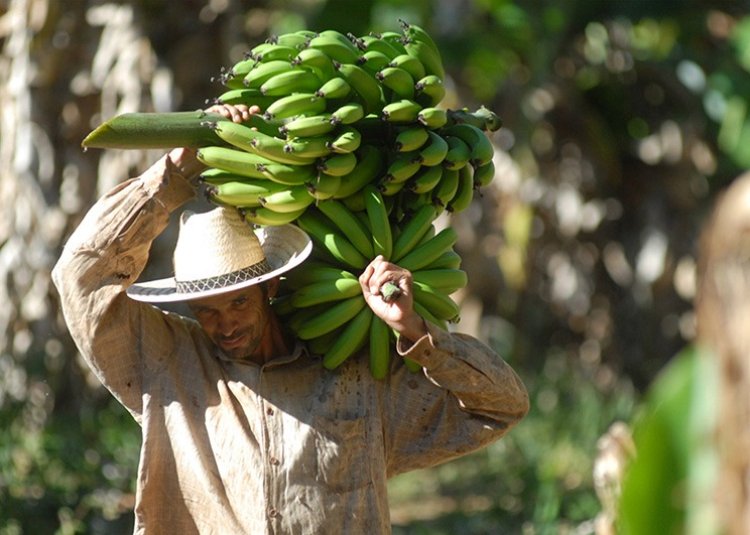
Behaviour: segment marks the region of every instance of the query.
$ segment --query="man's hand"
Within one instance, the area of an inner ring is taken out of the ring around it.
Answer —
[[[173,149],[169,154],[169,158],[175,165],[182,176],[189,180],[198,175],[206,167],[196,158],[196,150],[182,147]],[[221,115],[225,118],[236,123],[241,123],[248,120],[253,115],[261,112],[260,108],[254,105],[250,107],[240,104],[236,105],[222,104],[217,104],[205,109],[206,113],[213,113]]]
[[[359,278],[366,301],[376,315],[402,336],[414,342],[427,333],[426,325],[422,317],[415,312],[413,307],[412,276],[411,272],[387,261],[380,254],[367,266]],[[390,300],[384,299],[381,288],[387,281],[395,284],[401,292],[397,299]]]

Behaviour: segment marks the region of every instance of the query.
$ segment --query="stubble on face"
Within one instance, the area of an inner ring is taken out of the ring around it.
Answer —
[[[235,359],[252,358],[262,343],[265,329],[270,314],[267,296],[267,292],[257,285],[251,287],[194,301],[190,306],[196,318],[212,341],[228,356]]]

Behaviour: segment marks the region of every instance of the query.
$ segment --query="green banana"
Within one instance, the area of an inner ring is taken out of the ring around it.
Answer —
[[[400,232],[394,241],[392,252],[392,262],[397,263],[417,245],[432,224],[437,214],[436,208],[428,204],[424,204],[418,208],[408,221],[401,228]]]
[[[368,259],[373,258],[373,248],[368,229],[362,224],[359,218],[340,201],[335,199],[328,199],[317,204],[317,208],[329,219],[364,257]]]
[[[420,155],[422,158],[422,165],[430,167],[442,164],[449,150],[449,146],[446,140],[438,133],[432,130],[428,130],[429,142],[424,144],[424,145],[420,150]]]
[[[472,167],[468,165],[461,168],[458,172],[458,179],[457,190],[445,208],[452,213],[457,213],[462,211],[469,207],[473,199],[475,190],[474,185],[474,172]]]
[[[446,294],[450,294],[465,287],[468,283],[468,277],[464,270],[456,268],[440,268],[436,269],[420,270],[412,273],[413,282],[437,289]]]
[[[404,152],[413,151],[423,147],[430,138],[428,130],[420,125],[411,125],[397,130],[394,146],[395,150],[399,152]]]
[[[342,34],[337,35],[332,30],[327,30],[312,38],[307,44],[308,48],[318,49],[325,53],[331,59],[338,62],[351,64],[356,63],[358,56],[358,50],[348,38]]]
[[[390,346],[391,331],[388,325],[379,317],[372,313],[369,328],[369,366],[371,374],[375,379],[383,379],[387,376],[390,366],[391,351]]]
[[[445,168],[441,180],[431,192],[433,201],[436,205],[442,209],[446,208],[455,196],[458,189],[460,172],[458,169],[451,169]]]
[[[419,303],[428,310],[438,319],[455,323],[459,320],[460,310],[457,304],[446,294],[430,286],[415,282],[412,286],[414,300]]]
[[[296,290],[292,295],[292,305],[297,308],[301,308],[338,301],[358,295],[362,293],[361,286],[358,280],[346,277],[342,277],[334,280],[322,280],[314,282]]]
[[[279,45],[291,47],[298,49],[306,44],[310,38],[314,37],[315,32],[307,30],[297,30],[299,31],[285,33],[277,35],[271,35],[267,41]]]
[[[313,203],[315,199],[309,192],[305,184],[287,187],[278,191],[271,192],[258,198],[262,206],[276,212],[288,213],[291,212],[297,212]]]
[[[416,174],[422,168],[421,157],[418,151],[405,152],[397,153],[386,169],[386,173],[383,182],[401,184]]]
[[[325,113],[320,115],[304,116],[295,118],[286,123],[279,129],[282,134],[291,137],[300,137],[317,136],[329,133],[337,126],[331,120],[331,114]]]
[[[261,206],[261,197],[267,196],[282,190],[287,187],[273,182],[265,178],[259,179],[249,179],[241,181],[232,181],[214,185],[208,189],[208,195],[210,200],[221,204],[243,207],[256,207]]]
[[[335,124],[350,125],[362,119],[365,115],[364,107],[359,103],[353,102],[351,103],[343,104],[331,113],[331,119]]]
[[[296,30],[296,31],[275,35],[271,35],[268,40],[280,44],[297,48],[301,48],[305,46],[309,40],[316,35],[315,31],[305,29]]]
[[[315,337],[307,341],[307,347],[309,352],[314,355],[324,355],[332,347],[333,343],[339,339],[343,330],[346,326],[345,324],[344,326],[323,335]]]
[[[475,188],[485,187],[494,179],[495,175],[495,166],[493,161],[486,162],[487,163],[476,168],[473,175]]]
[[[383,120],[393,123],[410,123],[418,120],[418,116],[423,107],[411,99],[402,99],[383,106],[381,112]]]
[[[335,369],[363,347],[367,341],[367,338],[370,332],[370,325],[373,314],[372,310],[367,306],[362,306],[357,313],[346,325],[341,332],[340,336],[337,338],[323,356],[322,364],[327,369],[331,370]]]
[[[338,99],[347,97],[352,89],[350,85],[343,77],[338,76],[330,79],[318,88],[315,94],[326,99]]]
[[[266,108],[275,101],[275,98],[263,96],[259,89],[242,88],[231,89],[223,93],[216,98],[216,103],[223,104],[243,104],[248,106],[257,105],[262,109]]]
[[[440,53],[434,41],[425,30],[416,25],[401,21],[405,39],[403,41],[406,52],[418,58],[425,68],[426,74],[435,74],[441,78],[445,78],[445,74]]]
[[[347,208],[355,213],[364,213],[366,216],[366,210],[364,200],[364,192],[361,190],[359,190],[354,193],[347,196],[341,198],[341,201],[345,204]]]
[[[284,148],[287,152],[299,157],[308,158],[318,158],[326,156],[332,153],[330,146],[331,141],[334,139],[332,135],[320,135],[322,136],[299,137],[295,137],[287,140]]]
[[[393,31],[383,31],[378,34],[379,39],[388,43],[392,46],[397,50],[398,54],[406,54],[405,43],[405,36],[401,33]]]
[[[446,110],[438,107],[424,107],[418,114],[417,120],[429,129],[437,129],[442,127],[448,122],[448,114]]]
[[[285,149],[285,140],[270,136],[245,125],[231,121],[218,121],[215,126],[215,132],[220,138],[233,146],[246,151],[254,153],[276,162],[297,165],[307,165],[314,162],[314,158],[306,158],[288,153]]]
[[[391,58],[382,52],[375,50],[366,51],[358,60],[357,64],[372,75],[374,76],[381,70],[389,65],[391,61]]]
[[[289,61],[298,53],[298,49],[294,47],[282,45],[277,43],[270,43],[262,43],[254,48],[251,52],[251,57],[259,62],[266,62],[280,60]]]
[[[445,127],[441,130],[441,134],[460,138],[470,147],[470,155],[469,162],[472,166],[477,167],[486,164],[491,161],[494,155],[494,147],[489,139],[482,130],[471,124],[463,123]]]
[[[307,69],[314,73],[321,80],[327,80],[336,76],[336,70],[333,62],[329,56],[321,50],[314,48],[306,48],[299,51],[297,55],[291,62],[293,65]]]
[[[345,269],[328,265],[321,263],[315,263],[315,261],[308,260],[301,269],[291,271],[286,274],[286,281],[290,290],[298,290],[309,285],[324,281],[333,281],[346,278],[357,281],[357,277],[349,271]]]
[[[314,165],[292,165],[281,163],[271,163],[269,164],[261,164],[257,165],[257,169],[267,178],[276,182],[287,185],[292,186],[300,185],[308,183],[315,179],[317,172]]]
[[[419,80],[424,78],[426,74],[425,69],[420,60],[414,56],[404,53],[394,57],[390,63],[390,67],[398,67],[407,71],[413,80]]]
[[[290,61],[279,60],[275,60],[264,63],[259,63],[247,73],[243,80],[244,85],[249,88],[259,88],[266,81],[272,77],[279,74],[290,71],[295,68]]]
[[[340,63],[336,64],[338,71],[342,77],[346,79],[355,92],[360,98],[360,102],[364,109],[364,114],[377,113],[382,109],[384,102],[381,85],[375,77],[362,68],[353,63]]]
[[[481,130],[494,132],[502,126],[502,120],[498,117],[496,113],[481,105],[480,108],[472,112],[465,108],[450,111],[450,120],[451,124],[469,123],[475,126]]]
[[[315,92],[321,85],[320,79],[314,74],[306,69],[292,69],[275,75],[266,80],[259,88],[262,93],[267,96],[286,96],[296,92]]]
[[[230,172],[222,169],[210,167],[204,170],[199,176],[200,181],[210,186],[213,185],[218,185],[230,182],[242,182],[250,180],[248,177],[240,175],[236,173]],[[256,155],[258,163],[265,159]],[[265,180],[263,177],[259,180]]]
[[[311,195],[318,201],[330,199],[339,192],[342,182],[342,177],[319,173],[315,178],[306,184]]]
[[[399,48],[395,47],[392,43],[378,36],[370,34],[357,38],[357,45],[365,54],[369,52],[376,51],[384,55],[389,58],[389,61],[401,54],[402,52]]]
[[[374,181],[380,174],[384,167],[383,154],[377,147],[367,144],[361,147],[355,153],[358,159],[358,163],[351,173],[342,177],[341,183],[338,192],[332,197],[336,199],[344,199],[354,194],[359,191],[366,185]]]
[[[442,79],[436,75],[430,74],[417,79],[415,86],[415,90],[416,100],[426,106],[433,107],[438,105],[442,100],[446,93],[445,87]]]
[[[459,269],[461,265],[462,260],[460,255],[451,248],[441,254],[431,262],[419,269],[433,270],[438,269]]]
[[[296,220],[307,208],[303,208],[296,212],[277,212],[264,207],[242,209],[244,218],[251,224],[263,226],[276,226],[289,224]]]
[[[405,182],[384,181],[379,184],[378,188],[385,200],[390,199],[402,190],[405,186]]]
[[[406,70],[399,67],[393,67],[389,66],[384,68],[375,75],[377,80],[386,87],[390,89],[397,98],[404,99],[412,99],[414,96],[415,84],[414,80]]]
[[[443,172],[443,168],[441,166],[423,167],[410,179],[408,186],[409,190],[417,194],[429,193],[441,180]]]
[[[349,240],[337,231],[319,211],[310,209],[306,211],[297,221],[298,226],[308,233],[314,241],[320,245],[338,261],[350,267],[361,270],[365,267],[368,261],[352,244]]]
[[[335,135],[327,145],[330,151],[339,154],[355,152],[360,147],[362,139],[362,135],[356,128],[349,126],[340,126]]]
[[[330,307],[318,314],[301,322],[296,333],[299,338],[303,340],[308,340],[325,334],[343,325],[353,319],[366,305],[364,298],[361,294],[344,300]]]
[[[413,303],[413,307],[416,313],[428,322],[446,331],[448,330],[448,322],[440,319],[434,316],[431,311],[415,300]]]
[[[363,188],[364,200],[366,210],[372,235],[373,251],[375,255],[382,255],[386,260],[390,260],[392,252],[393,244],[392,232],[384,199],[379,190],[373,184],[368,184]]]
[[[208,146],[197,149],[197,159],[206,166],[216,168],[250,178],[264,178],[264,174],[258,170],[258,155],[231,148],[218,146]]]
[[[298,92],[293,94],[281,97],[276,99],[265,108],[265,116],[269,119],[285,119],[301,115],[314,115],[322,113],[326,110],[327,103],[326,99],[313,93],[305,92]]]
[[[320,173],[337,176],[345,176],[352,172],[357,164],[357,156],[353,153],[333,153],[318,160],[317,167]]]
[[[244,55],[242,59],[238,61],[229,69],[221,73],[221,81],[228,87],[237,88],[244,87],[243,78],[258,63],[257,60],[248,53]]]
[[[448,151],[444,159],[442,164],[446,169],[457,170],[468,164],[471,157],[471,150],[468,144],[460,138],[452,135],[446,135],[444,138],[448,144]]]
[[[424,268],[428,266],[442,254],[452,248],[457,239],[457,232],[451,227],[445,227],[432,238],[416,247],[399,260],[399,265],[403,268],[413,272]]]

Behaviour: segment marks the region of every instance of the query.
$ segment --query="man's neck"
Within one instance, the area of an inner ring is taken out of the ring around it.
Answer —
[[[256,350],[247,359],[262,365],[279,356],[288,354],[291,350],[291,340],[286,336],[276,315],[271,312],[269,320],[265,326],[261,341]]]

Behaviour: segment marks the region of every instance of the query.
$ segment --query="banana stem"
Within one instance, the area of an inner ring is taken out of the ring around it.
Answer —
[[[388,303],[394,301],[400,297],[402,293],[402,289],[392,282],[386,281],[380,288],[380,294],[383,300]]]
[[[225,144],[211,128],[211,124],[224,118],[220,115],[207,113],[200,111],[153,113],[127,113],[116,116],[103,123],[85,137],[81,147],[89,148],[150,149],[181,147],[197,148],[204,146]]]

